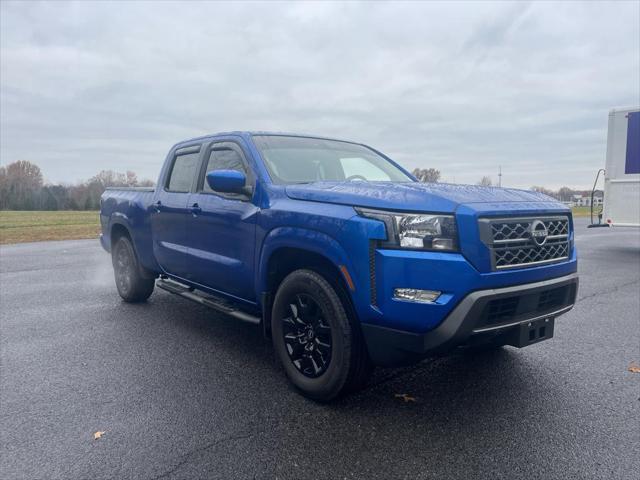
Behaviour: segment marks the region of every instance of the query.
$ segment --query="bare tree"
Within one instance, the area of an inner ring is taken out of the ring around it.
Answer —
[[[492,180],[489,176],[483,176],[479,182],[477,182],[477,185],[487,187],[489,187],[493,185]]]
[[[2,168],[2,173],[0,173],[0,191],[2,195],[0,202],[1,208],[18,209],[32,209],[37,207],[38,197],[43,181],[41,170],[37,165],[27,161],[21,160],[12,163]]]
[[[440,180],[441,174],[439,170],[432,168],[425,169],[415,168],[412,173],[414,177],[416,177],[420,182],[427,183],[436,183]]]
[[[73,185],[60,184],[56,185],[43,185],[42,174],[38,166],[27,161],[19,161],[0,168],[0,209],[25,210],[41,209],[46,210],[59,210],[98,209],[100,205],[100,198],[106,187],[133,187],[142,186],[149,187],[155,184],[150,180],[139,180],[135,172],[128,171],[124,174],[109,170],[103,170],[87,181]]]
[[[151,180],[147,179],[144,179],[138,182],[138,184],[139,187],[153,187],[155,186],[155,182]]]
[[[8,208],[9,183],[6,169],[4,166],[0,166],[0,210]]]
[[[573,189],[569,188],[570,187],[563,186],[558,190],[557,195],[559,200],[564,201],[570,201],[575,193]]]
[[[108,187],[122,187],[127,186],[127,176],[124,174],[116,172],[112,170],[102,170],[96,175],[88,180],[88,185],[95,184],[100,185],[104,189]],[[135,174],[132,175],[135,177]]]
[[[132,171],[127,171],[125,175],[126,177],[125,181],[127,186],[130,187],[134,187],[139,185],[136,173]]]
[[[557,193],[551,190],[541,186],[533,186],[529,189],[547,195],[554,197],[558,195]]]

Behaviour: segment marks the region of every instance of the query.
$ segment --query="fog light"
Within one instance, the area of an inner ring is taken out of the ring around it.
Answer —
[[[439,291],[424,290],[401,288],[395,288],[394,291],[394,299],[406,301],[418,302],[423,303],[432,303],[436,301],[442,293]]]

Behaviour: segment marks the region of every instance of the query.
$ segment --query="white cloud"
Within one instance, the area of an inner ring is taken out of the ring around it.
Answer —
[[[640,104],[640,5],[636,2],[588,3],[432,3],[244,3],[128,3],[23,3],[1,2],[1,163],[25,158],[38,163],[51,181],[71,181],[87,178],[101,169],[136,170],[140,176],[155,178],[167,149],[176,141],[210,132],[244,129],[308,132],[363,141],[380,149],[410,168],[417,166],[440,168],[446,178],[471,183],[503,166],[504,184],[528,188],[532,184],[588,186],[596,170],[604,165],[607,113],[612,106]]]

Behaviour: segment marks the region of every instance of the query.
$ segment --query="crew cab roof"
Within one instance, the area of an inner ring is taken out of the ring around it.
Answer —
[[[238,136],[246,138],[248,137],[262,135],[274,135],[306,138],[313,138],[327,140],[331,140],[357,144],[360,144],[360,142],[323,136],[321,135],[285,132],[269,131],[249,131],[237,130],[235,131],[231,131],[214,133],[185,140],[179,142],[174,145],[173,148],[177,148],[188,145],[194,142],[201,141],[212,140],[219,137],[228,136]]]

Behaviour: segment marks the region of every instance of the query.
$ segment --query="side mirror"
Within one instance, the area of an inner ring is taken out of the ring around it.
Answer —
[[[246,175],[242,172],[235,170],[214,170],[206,173],[206,180],[211,189],[214,191],[226,193],[247,193],[247,189],[245,188],[246,182]]]

